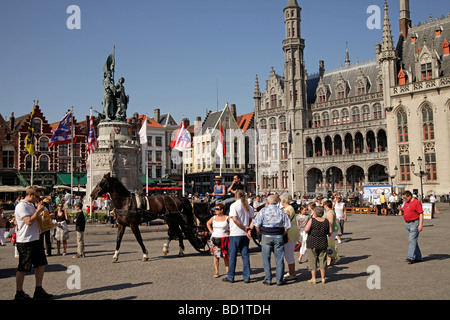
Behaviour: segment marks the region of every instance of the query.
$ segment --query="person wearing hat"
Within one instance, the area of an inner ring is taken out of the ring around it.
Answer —
[[[217,203],[217,201],[221,201],[225,199],[226,189],[225,185],[222,184],[222,177],[220,176],[215,176],[214,181],[216,182],[215,183],[212,195],[215,199],[211,202],[210,207],[213,214],[215,214],[215,206]]]
[[[217,200],[223,200],[226,192],[225,186],[222,183],[222,177],[220,176],[215,176],[214,180],[215,182],[214,190],[212,194],[215,198]]]

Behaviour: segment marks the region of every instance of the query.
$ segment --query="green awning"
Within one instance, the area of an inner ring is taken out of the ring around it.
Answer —
[[[160,184],[160,183],[173,185],[174,186],[178,185],[177,181],[176,181],[172,179],[164,178],[148,178],[148,182],[149,186]],[[144,173],[142,176],[142,184],[145,185],[146,185],[146,176]]]
[[[70,186],[71,184],[71,174],[69,173],[57,173],[57,178],[56,185],[65,185]],[[85,174],[81,174],[75,173],[77,174],[73,174],[73,185],[78,185],[78,184],[82,185],[86,185],[87,183],[87,175]]]

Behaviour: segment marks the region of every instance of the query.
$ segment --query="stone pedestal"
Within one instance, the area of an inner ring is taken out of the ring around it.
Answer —
[[[118,178],[125,187],[132,193],[135,188],[142,189],[142,177],[139,170],[140,164],[140,147],[138,142],[132,140],[127,129],[131,126],[128,123],[119,121],[111,121],[109,122],[101,122],[98,126],[98,147],[92,155],[92,190],[107,172],[111,172],[112,176]],[[87,204],[89,201],[89,196],[91,192],[91,187],[90,183],[91,179],[91,171],[89,168],[87,173],[86,200]]]

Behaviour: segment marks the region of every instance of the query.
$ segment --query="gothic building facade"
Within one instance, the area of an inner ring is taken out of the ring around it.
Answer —
[[[450,98],[449,61],[450,18],[443,17],[411,28],[409,0],[401,0],[400,33],[397,47],[394,46],[388,13],[388,6],[385,2],[382,44],[376,45],[375,60],[365,63],[351,64],[347,50],[345,65],[336,70],[326,71],[324,61],[319,61],[319,73],[308,76],[303,57],[305,45],[300,33],[301,9],[296,0],[289,0],[284,10],[285,36],[283,41],[284,65],[283,76],[279,75],[272,69],[263,94],[260,89],[257,76],[254,95],[255,107],[255,126],[260,132],[258,176],[261,191],[313,194],[335,191],[346,194],[358,191],[366,184],[384,183],[426,194],[446,194],[450,189],[448,157],[450,148],[449,113]]]

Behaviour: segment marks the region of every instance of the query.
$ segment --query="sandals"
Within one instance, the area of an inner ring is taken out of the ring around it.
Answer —
[[[214,274],[214,278],[219,278],[219,274],[217,273],[218,274]]]

